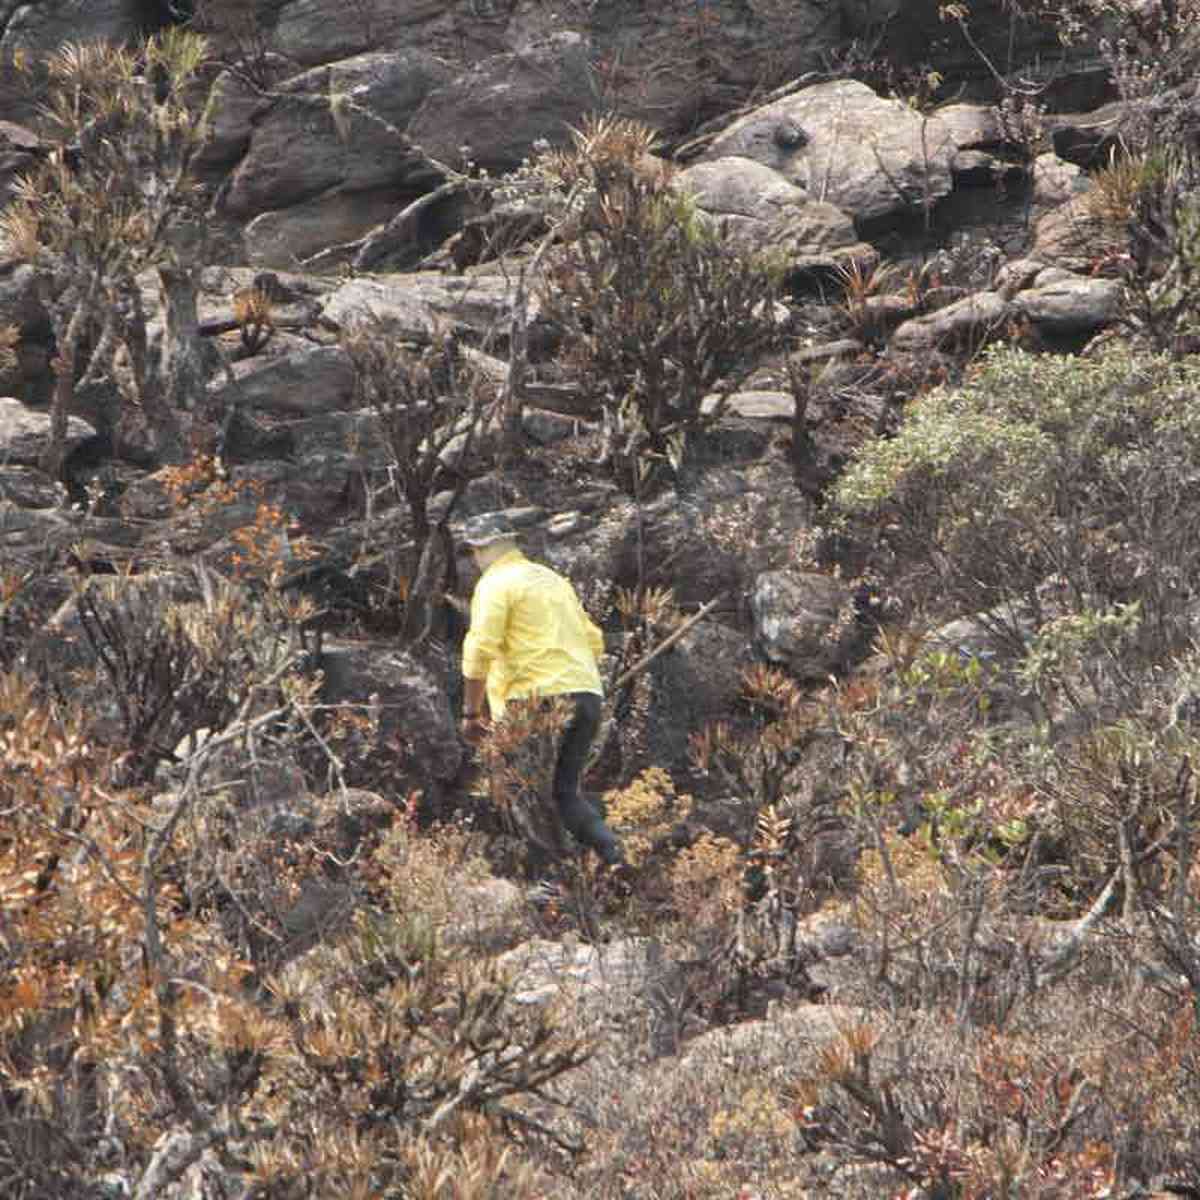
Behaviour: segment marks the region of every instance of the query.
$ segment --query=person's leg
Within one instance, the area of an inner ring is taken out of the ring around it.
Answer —
[[[574,703],[574,712],[564,731],[557,756],[553,785],[554,799],[564,825],[582,843],[594,849],[607,864],[614,865],[625,861],[619,843],[602,818],[580,794],[580,783],[589,750],[600,729],[602,708],[601,697],[590,693],[574,693],[569,697]]]

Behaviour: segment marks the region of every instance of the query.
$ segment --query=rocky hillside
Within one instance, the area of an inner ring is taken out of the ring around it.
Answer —
[[[0,1178],[15,1197],[763,1197],[1080,1197],[1200,1194],[1200,871],[1195,862],[1197,453],[1196,4],[1123,1],[1002,2],[497,0],[0,0]],[[473,752],[458,739],[459,654],[473,569],[455,540],[462,519],[503,509],[531,553],[570,577],[605,635],[606,723],[587,780],[635,867],[618,880],[564,839],[542,804],[553,730],[520,716]]]

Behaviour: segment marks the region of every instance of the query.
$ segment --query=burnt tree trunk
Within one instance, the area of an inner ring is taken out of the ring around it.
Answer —
[[[49,475],[58,479],[62,468],[68,421],[74,396],[78,352],[88,320],[90,305],[90,293],[81,296],[71,309],[69,318],[55,320],[56,350],[53,368],[55,377],[51,413],[50,437],[38,464]]]

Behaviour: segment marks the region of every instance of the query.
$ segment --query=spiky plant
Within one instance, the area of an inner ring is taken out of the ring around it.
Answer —
[[[233,294],[233,317],[238,323],[243,347],[248,354],[252,355],[262,348],[274,333],[273,308],[271,297],[266,289],[259,287],[242,288]]]
[[[620,482],[635,492],[673,472],[678,475],[688,460],[690,438],[715,422],[756,354],[776,338],[775,300],[782,279],[778,264],[759,257],[745,257],[709,222],[690,196],[671,186],[671,168],[653,156],[654,134],[643,125],[621,118],[602,116],[573,131],[571,149],[550,154],[547,166],[570,190],[569,217],[562,222],[565,245],[551,258],[539,295],[547,316],[565,330],[567,361],[577,369],[580,383],[604,412],[609,430],[608,457]],[[705,401],[715,391],[716,403]]]
[[[77,388],[113,376],[125,399],[144,413],[159,453],[168,460],[179,459],[184,445],[178,412],[196,406],[206,381],[205,359],[197,328],[196,299],[205,243],[202,198],[190,175],[191,162],[201,140],[196,81],[206,53],[203,39],[173,28],[131,50],[102,43],[64,46],[45,63],[49,87],[44,116],[53,151],[17,182],[12,201],[0,217],[0,250],[35,267],[41,296],[53,325],[58,353],[51,439],[43,458],[47,468],[58,468],[69,410]],[[164,351],[156,356],[149,350],[140,274],[155,271],[166,312]],[[110,407],[96,417],[113,434],[121,415]],[[129,363],[129,371],[112,370],[118,353]]]

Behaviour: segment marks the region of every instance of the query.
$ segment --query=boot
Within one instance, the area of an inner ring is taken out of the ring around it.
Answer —
[[[619,842],[595,808],[577,794],[570,802],[562,806],[561,815],[564,825],[582,844],[594,850],[608,866],[621,865],[625,860]]]

